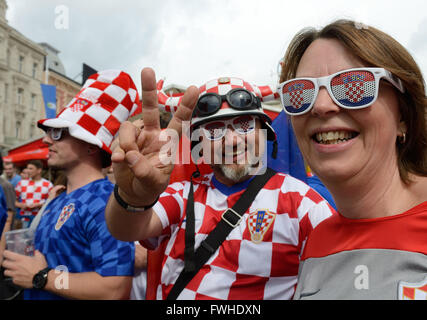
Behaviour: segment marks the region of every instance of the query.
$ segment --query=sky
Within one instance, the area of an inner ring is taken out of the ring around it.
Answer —
[[[120,69],[129,73],[139,89],[140,83],[140,72],[143,67],[153,67],[158,79],[165,78],[165,84],[192,85],[200,86],[209,80],[225,76],[238,77],[257,85],[276,85],[278,80],[278,64],[293,36],[304,27],[319,28],[337,19],[345,18],[376,27],[389,34],[405,46],[414,57],[423,72],[427,77],[427,2],[423,0],[355,0],[351,1],[333,0],[310,0],[300,1],[276,0],[89,0],[7,0],[9,8],[6,17],[10,25],[35,42],[46,42],[60,51],[59,56],[65,67],[67,77],[81,81],[78,76],[84,62],[97,70],[110,69]]]

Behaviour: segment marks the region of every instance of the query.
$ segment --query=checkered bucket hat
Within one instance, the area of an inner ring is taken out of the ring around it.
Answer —
[[[38,121],[38,127],[46,131],[49,127],[56,128],[68,128],[69,134],[75,138],[97,146],[110,154],[112,153],[110,149],[113,140],[117,133],[122,122],[126,121],[129,117],[141,112],[141,106],[138,93],[134,83],[130,76],[126,73],[119,70],[105,70],[92,75],[87,80],[80,91],[62,111],[55,118],[49,119],[43,119]]]

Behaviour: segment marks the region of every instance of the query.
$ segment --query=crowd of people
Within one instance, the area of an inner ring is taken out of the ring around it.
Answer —
[[[320,29],[304,29],[294,37],[285,53],[277,93],[294,131],[304,160],[331,194],[333,206],[313,188],[285,172],[280,172],[267,161],[267,142],[273,142],[272,158],[277,157],[277,137],[270,117],[263,111],[262,102],[266,96],[260,88],[239,78],[223,77],[208,82],[199,87],[190,86],[181,97],[160,97],[154,71],[148,67],[141,71],[142,121],[126,121],[141,108],[138,92],[129,74],[116,70],[101,71],[91,76],[77,95],[56,118],[39,120],[38,125],[46,134],[43,140],[49,147],[48,167],[63,171],[66,180],[62,186],[55,186],[41,177],[42,164],[34,161],[27,164],[28,179],[19,179],[11,163],[5,164],[5,181],[0,180],[4,191],[0,196],[1,210],[21,218],[23,227],[35,227],[35,251],[33,257],[3,250],[4,276],[21,288],[25,299],[145,299],[147,256],[155,250],[159,258],[154,266],[156,277],[148,277],[155,299],[283,300],[288,299],[427,299],[427,101],[422,73],[408,51],[394,39],[378,29],[346,20],[338,20]],[[174,168],[173,156],[178,146],[174,139],[164,139],[164,132],[181,137],[185,121],[191,124],[187,133],[196,165],[193,174],[183,181],[170,181]],[[164,104],[178,106],[165,130],[161,128],[158,108],[160,99]],[[200,160],[209,165],[211,172],[202,175],[199,170]]]

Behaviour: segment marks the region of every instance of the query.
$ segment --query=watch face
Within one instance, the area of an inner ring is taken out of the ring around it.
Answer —
[[[42,270],[34,276],[33,281],[33,287],[36,289],[43,289],[45,286],[47,282],[47,272],[49,271]]]

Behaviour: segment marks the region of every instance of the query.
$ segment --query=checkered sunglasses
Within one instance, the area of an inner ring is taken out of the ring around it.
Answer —
[[[404,93],[404,88],[400,79],[396,77],[390,72],[382,68],[356,68],[342,71],[328,76],[317,78],[297,78],[286,81],[282,83],[278,86],[281,102],[285,112],[289,115],[301,115],[307,113],[313,106],[321,86],[326,88],[330,96],[337,105],[346,109],[359,109],[367,107],[373,104],[378,97],[379,85],[379,81],[383,78],[396,87],[400,92]]]
[[[228,126],[232,126],[235,131],[240,134],[248,134],[255,129],[255,117],[251,115],[242,115],[226,120],[219,119],[200,125],[203,131],[205,136],[210,140],[217,140],[221,139],[225,136]]]

